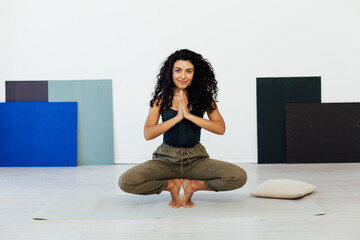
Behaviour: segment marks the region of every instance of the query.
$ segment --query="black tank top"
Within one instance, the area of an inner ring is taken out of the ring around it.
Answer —
[[[194,146],[200,142],[201,128],[187,119],[183,119],[182,121],[173,126],[173,127],[163,134],[163,142],[171,146],[176,147],[189,148]],[[164,122],[176,116],[177,115],[177,111],[170,108],[167,109],[162,112],[162,121]],[[202,118],[204,113],[197,113],[191,109],[191,114],[195,115]]]

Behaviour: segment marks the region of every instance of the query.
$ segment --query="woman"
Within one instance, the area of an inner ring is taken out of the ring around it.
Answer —
[[[160,194],[163,190],[171,192],[171,201],[168,205],[174,208],[184,207],[189,208],[195,206],[191,199],[193,193],[200,190],[217,191],[224,191],[233,190],[241,187],[246,183],[247,177],[246,172],[238,166],[222,161],[210,159],[205,149],[200,142],[201,127],[213,133],[223,135],[225,131],[225,124],[216,104],[217,90],[217,82],[211,64],[200,55],[187,49],[183,49],[171,54],[164,63],[157,77],[158,79],[150,106],[149,112],[144,129],[145,140],[151,140],[163,134],[163,142],[154,153],[151,160],[133,167],[120,176],[119,185],[122,190],[129,193],[146,195],[151,194]],[[184,190],[184,194],[181,200],[180,193],[181,186]],[[209,119],[202,118],[206,111]],[[158,123],[161,115],[163,123]]]

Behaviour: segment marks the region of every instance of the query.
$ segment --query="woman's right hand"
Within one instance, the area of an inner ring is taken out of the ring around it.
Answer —
[[[183,111],[182,108],[180,101],[180,100],[179,98],[178,112],[176,116],[177,120],[180,122],[184,117]]]

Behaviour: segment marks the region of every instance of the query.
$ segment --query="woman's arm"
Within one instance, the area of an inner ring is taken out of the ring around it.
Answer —
[[[150,140],[155,138],[169,130],[172,127],[179,122],[184,118],[182,110],[178,106],[178,114],[173,118],[159,124],[158,123],[160,116],[160,103],[158,107],[154,102],[154,106],[150,108],[148,116],[145,123],[144,130],[144,136],[146,140]]]
[[[219,108],[217,108],[210,113],[208,112],[209,121],[208,119],[201,118],[197,116],[191,114],[187,115],[184,114],[184,117],[202,128],[203,128],[211,132],[216,134],[223,135],[225,132],[225,123],[218,109]]]
[[[205,129],[216,134],[223,135],[225,132],[225,123],[215,103],[213,103],[216,109],[211,112],[207,112],[209,119],[205,119],[191,114],[188,109],[187,106],[186,102],[183,95],[182,91],[180,94],[180,103],[184,117],[185,118],[194,123],[200,127]]]

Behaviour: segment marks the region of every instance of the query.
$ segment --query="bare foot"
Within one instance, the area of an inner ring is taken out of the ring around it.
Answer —
[[[191,200],[193,193],[200,190],[212,190],[206,186],[203,180],[197,180],[183,179],[182,183],[184,191],[184,195],[182,199],[182,206],[188,208],[190,208],[194,206],[195,205]]]
[[[180,191],[182,183],[180,179],[172,179],[168,180],[168,185],[166,189],[165,190],[170,192],[171,194],[171,201],[169,204],[170,207],[174,208],[178,208],[182,206],[182,204],[180,196]]]

